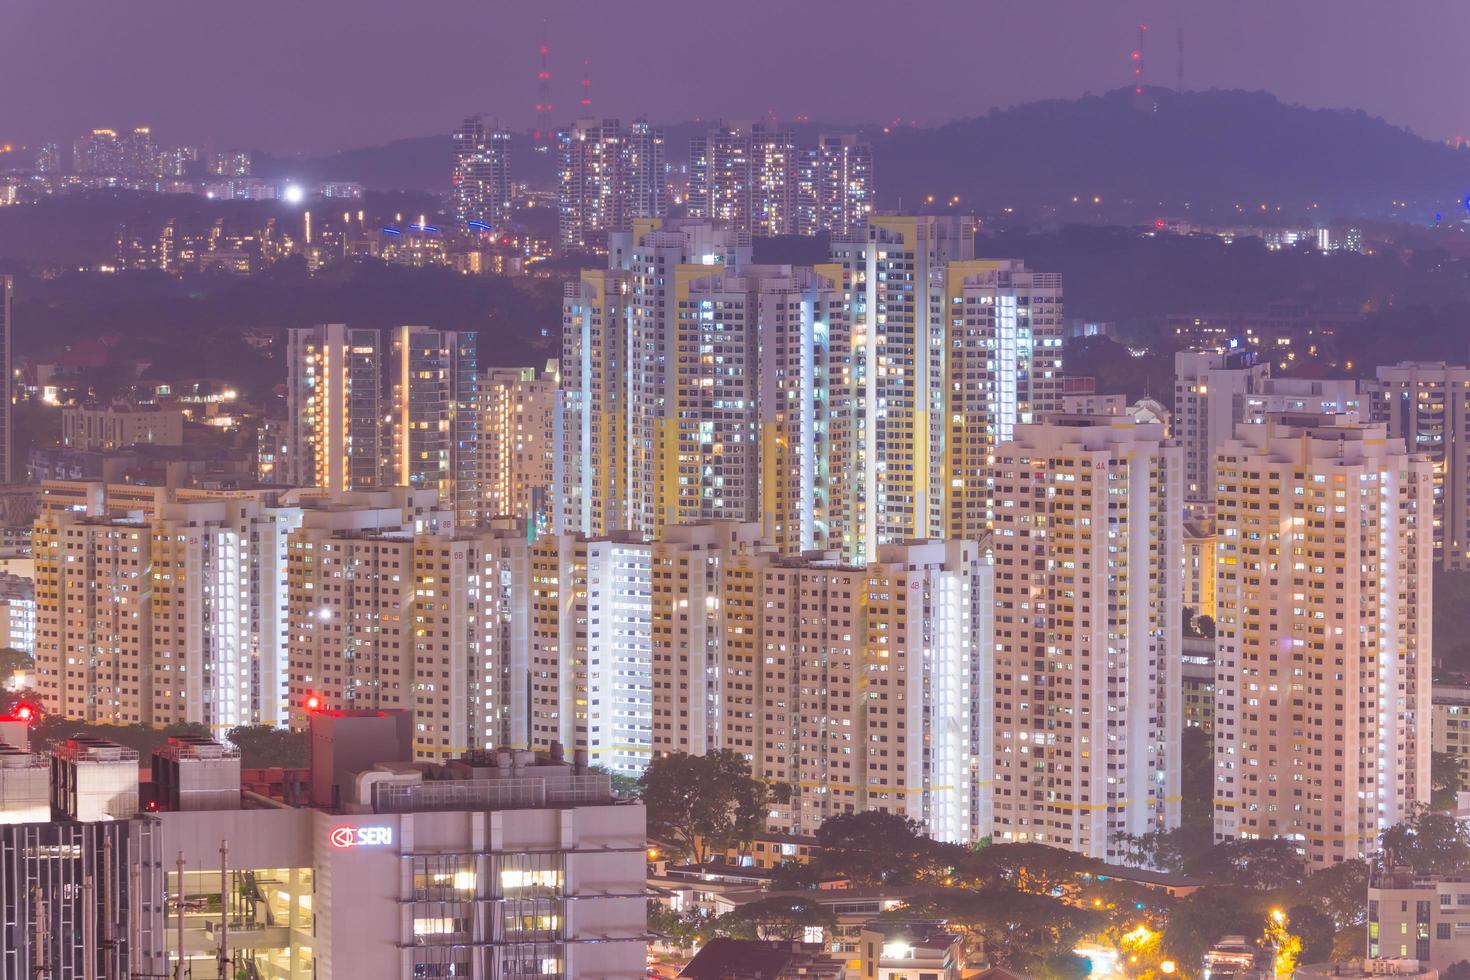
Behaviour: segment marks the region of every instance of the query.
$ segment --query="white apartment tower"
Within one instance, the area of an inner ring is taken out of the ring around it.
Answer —
[[[536,534],[552,531],[556,448],[558,385],[557,361],[550,361],[540,374],[533,368],[501,368],[488,370],[480,378],[480,483],[484,497],[483,511],[487,517],[511,517],[528,522]]]
[[[287,356],[289,433],[286,453],[288,470],[286,483],[338,492],[377,487],[383,478],[383,421],[389,402],[384,389],[381,338],[377,329],[353,329],[339,323],[289,330]]]
[[[391,366],[391,418],[387,427],[391,437],[391,454],[385,462],[385,483],[417,489],[436,489],[453,510],[458,524],[469,528],[484,519],[479,452],[481,421],[479,416],[478,373],[475,333],[438,330],[420,326],[399,326],[392,331]]]
[[[580,251],[605,250],[609,232],[631,230],[633,219],[662,217],[666,212],[664,141],[663,132],[641,119],[626,127],[614,119],[582,119],[556,135],[559,158],[559,232],[562,248]]]
[[[1116,836],[1171,829],[1179,824],[1181,700],[1182,507],[1180,451],[1163,440],[1162,426],[1114,416],[1058,416],[1049,423],[1017,425],[1014,438],[995,449],[994,488],[994,836],[997,841],[1034,841],[1110,861],[1120,858]]]
[[[1244,419],[1247,399],[1261,392],[1270,376],[1268,360],[1258,360],[1254,350],[1234,349],[1228,352],[1181,351],[1175,354],[1175,382],[1173,436],[1184,451],[1185,499],[1196,503],[1214,500],[1215,490],[1213,469],[1217,448],[1233,436],[1236,424]]]
[[[481,118],[472,117],[466,119],[452,135],[453,157],[451,178],[455,217],[462,223],[478,222],[497,230],[509,221],[513,210],[512,185],[510,174],[510,133],[493,127],[488,129]]]
[[[631,280],[626,270],[583,270],[580,281],[564,285],[561,378],[555,411],[555,439],[552,507],[556,529],[598,536],[628,526],[627,501],[629,415],[628,410],[628,327]]]
[[[1379,834],[1429,797],[1431,736],[1430,585],[1432,561],[1433,471],[1429,460],[1408,454],[1401,440],[1389,438],[1384,427],[1337,416],[1282,414],[1261,425],[1243,425],[1218,450],[1215,691],[1215,839],[1282,836],[1300,843],[1312,868],[1368,856],[1376,850]]]
[[[873,211],[875,195],[871,146],[857,136],[823,134],[814,146],[802,147],[798,152],[795,234],[810,236],[826,230],[836,237],[847,238],[861,235]]]
[[[637,776],[647,766],[651,750],[651,647],[650,544],[623,534],[596,539],[570,534],[544,536],[532,544],[530,612],[531,636],[530,720],[532,748],[549,748],[552,742],[587,752],[592,763],[622,775]]]
[[[1424,455],[1432,465],[1435,503],[1434,540],[1436,557],[1446,570],[1470,570],[1470,368],[1437,362],[1406,362],[1377,368],[1377,381],[1367,383],[1371,390],[1367,400],[1372,421],[1385,423],[1390,438],[1402,439],[1410,452]]]
[[[949,266],[974,259],[974,222],[971,218],[885,217],[871,219],[865,239],[832,241],[833,262],[841,269],[851,315],[851,412],[855,451],[848,481],[855,544],[850,559],[869,561],[881,543],[943,536],[945,520],[945,416],[949,331],[946,285]]]
[[[973,842],[990,833],[990,711],[986,692],[990,676],[991,570],[979,544],[957,541],[885,545],[869,567],[781,557],[750,542],[747,530],[726,523],[684,528],[656,546],[653,588],[655,606],[653,744],[656,752],[731,750],[745,755],[758,778],[792,787],[790,801],[773,806],[770,821],[784,831],[812,835],[826,818],[844,812],[883,809],[909,816],[939,840]]]
[[[945,534],[977,541],[990,528],[989,478],[990,460],[998,444],[1014,439],[1017,426],[1035,422],[1060,410],[1062,352],[1064,332],[1062,281],[1060,274],[1033,272],[1017,260],[972,260],[951,262],[944,271],[947,316],[946,377],[942,415],[946,428],[943,478],[937,488],[946,499]]]
[[[287,658],[285,572],[287,537],[302,518],[300,508],[257,493],[212,495],[158,489],[146,508],[119,515],[101,506],[44,509],[33,529],[36,562],[37,672],[40,693],[48,709],[64,716],[99,722],[152,724],[201,723],[221,733],[235,725],[278,724],[285,720]]]
[[[691,283],[723,268],[740,268],[750,263],[750,238],[697,222],[661,222],[651,219],[637,222],[633,233],[610,235],[609,271],[587,275],[564,294],[563,354],[557,480],[559,528],[596,535],[626,529],[651,538],[666,525],[688,519],[691,471],[679,472],[680,431],[695,422],[678,414],[684,402],[699,395],[682,386],[693,370],[714,364],[693,364],[688,347],[697,344],[699,333],[715,334],[691,306]],[[713,497],[697,501],[698,513],[717,510]]]

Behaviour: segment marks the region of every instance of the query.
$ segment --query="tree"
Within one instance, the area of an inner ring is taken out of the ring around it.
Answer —
[[[236,726],[226,733],[226,738],[240,750],[242,768],[305,768],[308,764],[308,738],[306,733],[267,725]]]
[[[767,798],[766,784],[754,778],[744,758],[728,749],[702,756],[679,752],[655,758],[640,779],[641,795],[647,808],[650,836],[675,846],[697,863],[705,863],[712,854],[745,848],[761,829]]]
[[[44,715],[32,728],[31,741],[35,748],[50,749],[74,737],[89,737],[107,740],[137,751],[141,757],[147,757],[170,737],[210,738],[213,734],[204,725],[196,723],[180,723],[158,728],[141,724],[120,725],[92,723],[55,716]]]
[[[34,660],[31,655],[20,650],[10,647],[2,647],[0,651],[0,679],[7,679],[20,670],[30,670],[34,668]]]
[[[1048,895],[1078,883],[1080,877],[1099,869],[1100,862],[1069,851],[1036,842],[993,844],[976,852],[966,861],[963,869],[967,876],[985,884],[1036,894]]]
[[[772,868],[772,876],[769,886],[772,891],[792,891],[817,889],[826,876],[819,865],[815,863],[803,863],[792,861],[785,861]]]
[[[1462,960],[1449,965],[1440,972],[1440,980],[1470,980],[1470,961]]]
[[[1384,831],[1380,839],[1386,862],[1396,866],[1407,866],[1421,874],[1452,874],[1470,866],[1470,835],[1453,815],[1434,812],[1429,806],[1421,804],[1416,807],[1409,819]]]
[[[1305,863],[1294,845],[1284,838],[1264,838],[1256,839],[1238,838],[1219,843],[1187,867],[1189,872],[1257,891],[1267,891],[1299,886],[1306,877]]]
[[[1434,752],[1431,755],[1431,786],[1432,792],[1430,804],[1432,809],[1440,811],[1455,811],[1457,795],[1464,787],[1459,762],[1454,755],[1448,753]]]
[[[1303,890],[1304,896],[1319,910],[1331,918],[1338,931],[1354,930],[1359,931],[1366,927],[1366,898],[1370,874],[1369,865],[1364,860],[1355,859],[1328,866],[1310,875]]]
[[[996,965],[1027,972],[1064,951],[1071,950],[1084,935],[1102,923],[1100,915],[1048,896],[1000,888],[983,889],[948,889],[918,896],[892,916],[940,918],[961,934],[968,954],[982,953]]]
[[[668,945],[685,951],[701,944],[713,936],[715,917],[706,910],[696,907],[676,911],[655,898],[647,901],[647,917],[648,927],[651,932],[664,938]]]
[[[1170,831],[1152,831],[1141,835],[1119,834],[1116,841],[1127,849],[1126,863],[1172,873],[1182,873],[1186,866],[1202,857],[1213,847],[1213,830],[1209,823],[1196,822],[1184,824]]]
[[[714,920],[714,929],[717,934],[738,939],[791,942],[802,940],[809,929],[821,929],[826,936],[836,927],[836,917],[832,907],[804,898],[771,897],[742,905]]]
[[[591,766],[588,771],[607,776],[610,782],[613,794],[620,799],[637,799],[641,788],[639,778],[614,772],[603,766]]]
[[[1271,951],[1274,976],[1278,978],[1288,978],[1292,977],[1303,950],[1303,939],[1292,931],[1288,916],[1279,910],[1275,910],[1266,917],[1261,939],[1261,947]]]
[[[1170,913],[1162,942],[1163,952],[1175,961],[1180,972],[1187,978],[1197,976],[1204,954],[1225,935],[1255,935],[1261,928],[1261,913],[1253,907],[1253,896],[1239,888],[1223,886],[1198,890],[1181,900]]]
[[[1311,904],[1297,904],[1286,911],[1287,922],[1291,932],[1301,939],[1300,962],[1308,964],[1327,962],[1332,956],[1337,928],[1332,917]]]
[[[934,859],[939,850],[937,843],[922,833],[914,820],[881,809],[831,816],[819,827],[816,836],[821,849],[820,863],[824,869],[847,877],[856,883],[868,886],[909,884],[926,876],[932,876],[935,866]]]

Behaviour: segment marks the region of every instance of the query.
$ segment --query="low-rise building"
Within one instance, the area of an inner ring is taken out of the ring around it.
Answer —
[[[109,451],[144,444],[180,446],[184,443],[184,413],[178,409],[149,406],[115,405],[104,407],[68,407],[63,410],[62,445],[71,449]]]
[[[204,739],[175,739],[153,756],[153,779],[140,787],[136,753],[99,740],[71,740],[47,762],[18,743],[9,725],[0,729],[0,835],[0,880],[23,887],[25,900],[5,903],[0,955],[5,975],[104,976],[253,976],[283,978],[515,977],[642,978],[647,940],[644,887],[645,812],[641,804],[615,800],[607,775],[590,772],[584,759],[508,751],[474,753],[442,765],[411,764],[412,719],[403,712],[335,713],[313,716],[309,800],[296,805],[243,789],[235,749]]]
[[[935,921],[871,923],[861,931],[859,943],[859,966],[863,980],[958,980],[964,967],[963,945],[960,937],[944,928],[943,923]]]
[[[1470,687],[1443,685],[1435,684],[1432,689],[1432,751],[1450,756],[1456,760],[1462,786],[1470,786]]]
[[[1367,954],[1370,959],[1409,960],[1440,970],[1470,957],[1470,875],[1422,876],[1400,869],[1375,874],[1368,888]]]
[[[36,611],[34,582],[31,578],[0,571],[0,646],[21,651],[28,654],[34,651],[36,632]]]

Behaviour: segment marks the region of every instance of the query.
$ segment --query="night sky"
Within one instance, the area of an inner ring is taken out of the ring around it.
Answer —
[[[517,129],[532,125],[537,51],[544,17],[550,33],[557,125],[575,118],[582,61],[590,58],[595,113],[669,121],[697,117],[749,118],[769,113],[835,121],[942,120],[1036,99],[1098,93],[1125,84],[1138,23],[1148,21],[1147,82],[1175,84],[1177,28],[1185,28],[1186,87],[1263,89],[1308,106],[1360,108],[1435,139],[1470,132],[1469,2],[1463,0],[905,0],[482,0],[0,0],[0,143],[68,139],[87,128],[152,124],[158,141],[313,153],[448,130],[465,114],[484,112]]]

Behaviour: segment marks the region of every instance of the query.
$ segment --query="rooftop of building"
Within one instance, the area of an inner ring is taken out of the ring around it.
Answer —
[[[842,975],[843,964],[826,956],[819,948],[790,943],[767,942],[719,937],[707,942],[677,976],[694,980],[730,980],[734,978],[759,978],[765,980],[804,976],[821,977]]]

